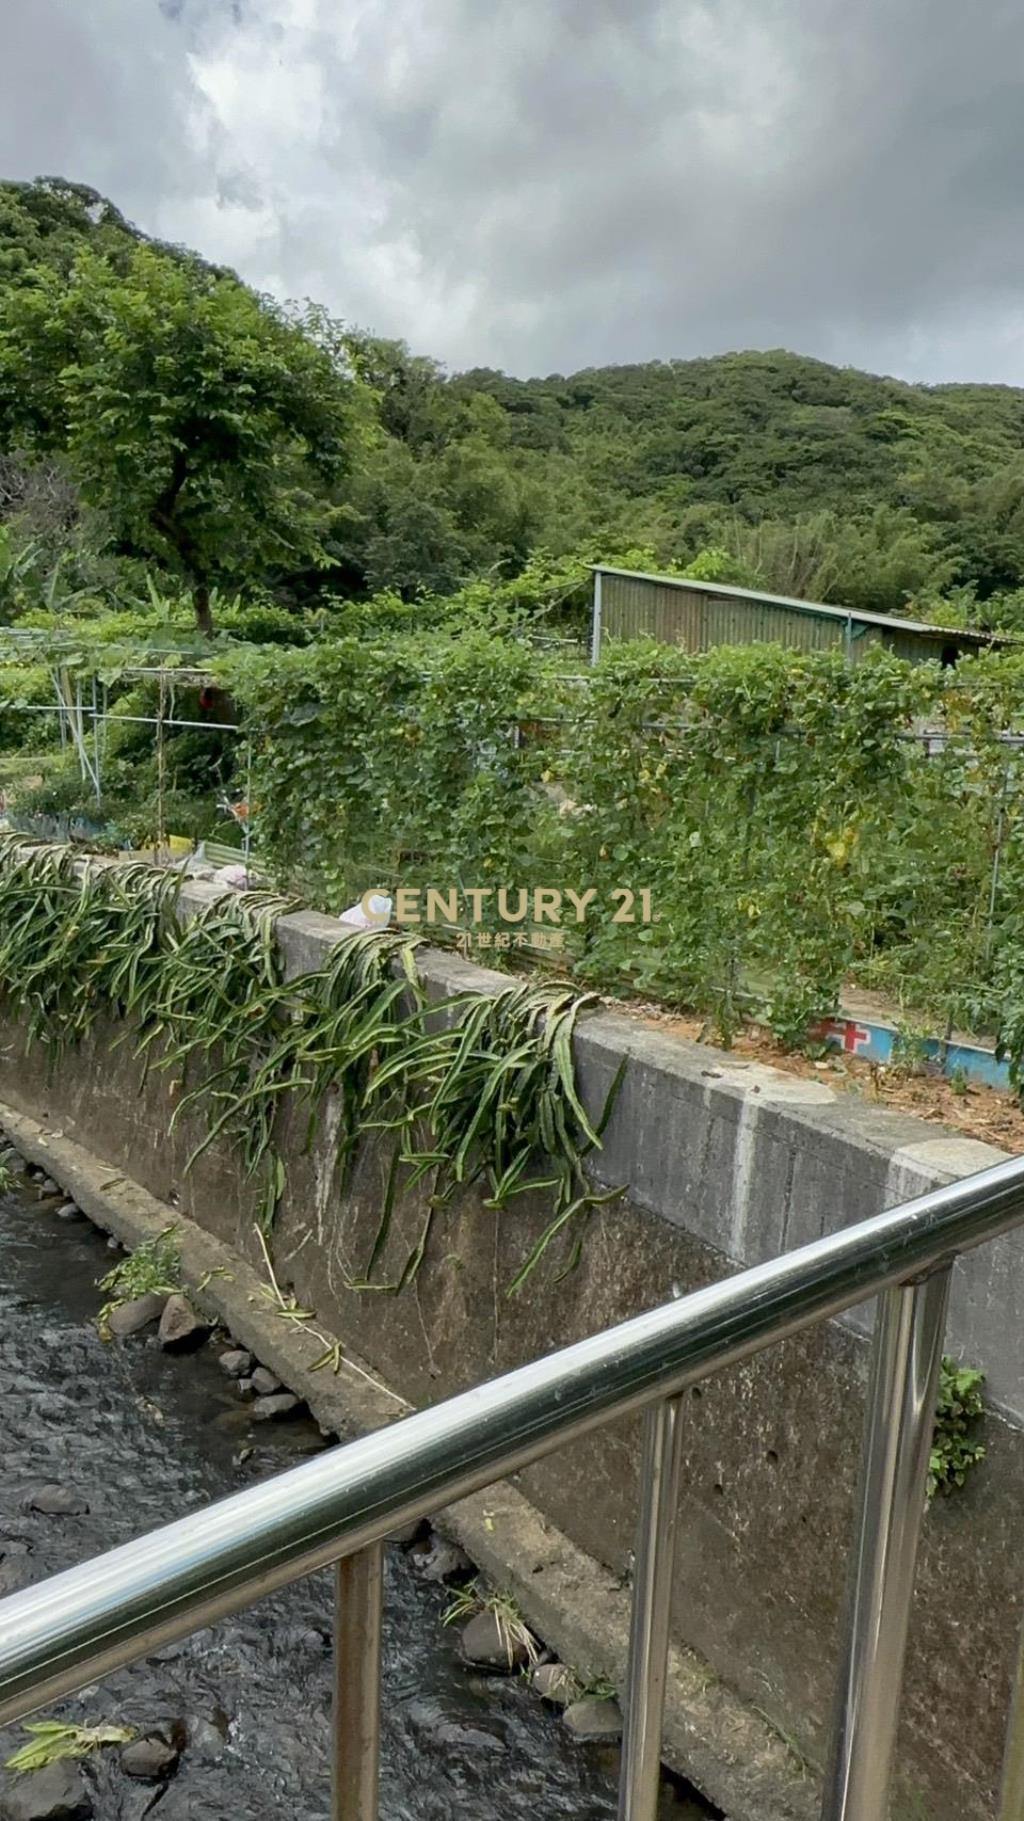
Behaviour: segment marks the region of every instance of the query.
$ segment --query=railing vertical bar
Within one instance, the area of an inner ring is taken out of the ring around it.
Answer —
[[[383,1592],[383,1544],[376,1543],[338,1561],[336,1575],[334,1745],[333,1750],[333,1821],[378,1821],[381,1694],[381,1644]]]
[[[641,1501],[635,1560],[628,1679],[625,1701],[625,1726],[619,1800],[619,1821],[655,1821],[659,1799],[661,1742],[668,1652],[670,1606],[679,1490],[681,1431],[681,1398],[675,1397],[651,1406],[645,1414],[642,1459]]]
[[[859,1503],[829,1763],[824,1788],[821,1821],[877,1821],[887,1813],[918,1545],[925,1506],[927,1477],[951,1274],[946,1266],[925,1279],[888,1289],[879,1299],[871,1369]]]
[[[1008,1726],[1003,1766],[999,1821],[1024,1821],[1024,1627],[1022,1625],[1015,1680],[1011,1696]]]

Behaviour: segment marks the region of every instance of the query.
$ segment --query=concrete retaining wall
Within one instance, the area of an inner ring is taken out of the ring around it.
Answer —
[[[599,1168],[605,1182],[630,1184],[629,1198],[594,1215],[578,1270],[557,1282],[555,1259],[511,1302],[503,1293],[542,1229],[541,1206],[496,1215],[468,1196],[439,1218],[418,1283],[401,1297],[353,1292],[373,1242],[387,1157],[381,1144],[367,1144],[344,1200],[338,1191],[329,1103],[308,1156],[299,1130],[282,1132],[291,1172],[274,1239],[278,1274],[404,1398],[422,1405],[631,1314],[997,1160],[1002,1154],[809,1082],[663,1035],[621,1016],[598,1015],[583,1023],[575,1046],[586,1099],[597,1106],[624,1052],[630,1060]],[[819,1757],[827,1717],[866,1377],[865,1316],[800,1337],[694,1391],[689,1400],[675,1613],[676,1634],[751,1706],[765,1713],[812,1761]],[[1021,1602],[1018,1544],[1024,1484],[1024,1346],[1018,1346],[1022,1240],[1015,1235],[957,1265],[948,1348],[986,1369],[1000,1414],[988,1418],[988,1458],[959,1495],[935,1503],[926,1522],[907,1681],[898,1807],[900,1821],[989,1821]],[[171,1201],[251,1263],[259,1262],[253,1231],[257,1197],[226,1150],[211,1149],[188,1179],[182,1171],[197,1130],[168,1132],[169,1078],[153,1071],[142,1090],[129,1048],[102,1027],[48,1079],[45,1058],[8,1029],[0,1058],[0,1097],[98,1154],[163,1201]],[[631,1422],[565,1451],[521,1476],[521,1489],[570,1539],[615,1572],[625,1572],[634,1528],[639,1427]],[[303,914],[281,919],[278,936],[290,972],[317,965],[344,931],[330,919]],[[495,983],[501,978],[436,951],[420,961],[432,990]],[[382,1276],[398,1270],[423,1217],[413,1204],[398,1209]],[[203,902],[209,888],[189,887],[186,909]]]

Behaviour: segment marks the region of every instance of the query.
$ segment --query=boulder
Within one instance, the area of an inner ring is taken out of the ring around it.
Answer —
[[[251,1382],[256,1395],[263,1397],[273,1396],[282,1390],[281,1381],[271,1372],[263,1366],[258,1366],[251,1374]]]
[[[60,1187],[51,1177],[44,1175],[40,1179],[37,1185],[37,1199],[42,1200],[60,1196],[63,1192]]]
[[[120,1765],[127,1776],[148,1781],[156,1781],[164,1779],[172,1773],[177,1765],[179,1755],[176,1747],[158,1733],[153,1733],[123,1746],[120,1755]]]
[[[202,1343],[209,1330],[209,1325],[193,1308],[188,1298],[183,1294],[175,1292],[167,1298],[160,1321],[158,1337],[160,1344],[165,1350],[176,1351],[189,1350]]]
[[[469,1557],[457,1545],[446,1540],[436,1533],[432,1533],[425,1548],[414,1547],[411,1559],[423,1578],[428,1581],[444,1584],[471,1579],[476,1571]]]
[[[302,1409],[301,1400],[289,1392],[276,1395],[257,1397],[254,1403],[252,1412],[253,1420],[261,1422],[278,1419],[292,1414]]]
[[[566,1707],[563,1717],[563,1722],[573,1736],[582,1742],[614,1741],[621,1737],[623,1726],[622,1715],[617,1700],[596,1697],[583,1697]]]
[[[78,1821],[93,1814],[93,1804],[81,1774],[75,1765],[66,1761],[52,1764],[12,1782],[0,1797],[0,1814],[4,1821]]]
[[[56,1484],[42,1486],[32,1493],[28,1502],[30,1510],[46,1515],[59,1516],[74,1516],[88,1513],[89,1505],[86,1499],[71,1488]]]
[[[64,1202],[56,1211],[57,1218],[66,1221],[74,1221],[84,1219],[82,1211],[75,1202],[69,1200]]]
[[[107,1327],[111,1335],[120,1339],[129,1337],[161,1318],[167,1300],[165,1296],[151,1292],[125,1302],[113,1309],[107,1319]]]
[[[221,1370],[230,1378],[238,1380],[246,1377],[251,1373],[253,1366],[253,1355],[245,1349],[233,1348],[219,1355],[218,1364]]]
[[[488,1609],[474,1616],[463,1629],[460,1638],[460,1650],[465,1662],[471,1666],[499,1673],[510,1673],[525,1666],[529,1660],[530,1652],[526,1640],[516,1632],[511,1631],[495,1612]]]
[[[534,1690],[545,1700],[564,1708],[574,1703],[579,1692],[579,1685],[573,1672],[567,1665],[557,1662],[539,1664],[534,1670],[531,1679]]]

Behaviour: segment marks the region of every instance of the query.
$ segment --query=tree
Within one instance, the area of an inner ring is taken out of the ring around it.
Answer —
[[[211,633],[210,590],[247,581],[272,581],[335,563],[346,514],[338,489],[349,471],[357,428],[355,382],[333,357],[274,304],[199,262],[143,245],[131,248],[120,271],[87,248],[79,253],[68,276],[43,265],[0,294],[0,441],[35,456],[61,451],[85,503],[99,506],[118,550],[166,566],[191,588],[199,629]]]
[[[447,440],[457,401],[450,400],[441,366],[429,357],[412,355],[404,342],[376,337],[358,330],[346,330],[342,340],[354,372],[373,393],[380,425],[387,435],[417,451]]]
[[[466,566],[465,551],[449,511],[413,489],[396,491],[383,507],[381,525],[368,539],[364,560],[367,582],[372,593],[394,591],[407,601],[421,593],[444,594],[456,589]]]
[[[17,283],[33,274],[41,264],[68,274],[83,246],[90,246],[117,265],[144,237],[128,223],[117,208],[92,188],[56,176],[27,182],[0,182],[0,284]]]
[[[797,515],[792,522],[764,520],[753,526],[735,520],[729,536],[730,549],[748,566],[754,586],[776,593],[884,613],[903,613],[910,598],[929,582],[938,589],[952,580],[956,565],[938,552],[932,528],[920,524],[906,511],[882,505],[858,519],[827,511]]]

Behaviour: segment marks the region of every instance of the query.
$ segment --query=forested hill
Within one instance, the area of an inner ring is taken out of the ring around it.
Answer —
[[[589,488],[609,490],[618,514],[624,498],[634,503],[630,524],[639,542],[718,543],[746,556],[753,569],[768,567],[772,584],[805,593],[840,580],[827,552],[842,564],[847,597],[872,584],[871,545],[891,552],[894,587],[877,577],[890,608],[900,590],[972,582],[981,596],[1020,585],[1024,572],[1024,389],[986,385],[915,386],[777,350],[604,368],[523,381],[480,369],[453,379],[454,390],[486,394],[502,407],[513,447],[566,454]],[[864,577],[852,560],[860,545]],[[851,520],[861,528],[861,537],[850,536]]]
[[[95,192],[59,179],[28,185],[0,184],[0,523],[52,538],[44,507],[57,487],[78,536],[77,559],[161,567],[207,599],[212,589],[262,588],[287,607],[381,592],[450,591],[472,576],[513,576],[535,552],[613,556],[636,552],[659,564],[700,562],[704,574],[864,606],[1024,626],[1024,422],[1024,391],[991,386],[916,387],[780,351],[647,363],[521,381],[487,369],[449,375],[428,356],[332,320],[319,307],[289,314],[197,256],[147,240]]]
[[[540,451],[575,448],[587,453],[596,474],[610,444],[629,461],[619,479],[638,490],[674,481],[694,497],[758,515],[784,505],[787,511],[848,507],[853,499],[928,506],[939,515],[948,502],[940,490],[930,499],[923,484],[914,490],[908,478],[915,465],[923,469],[971,480],[1011,465],[1024,455],[1024,389],[986,385],[915,386],[777,350],[585,370],[567,377],[520,380],[479,368],[451,381],[456,392],[487,393],[507,415],[513,444]]]

